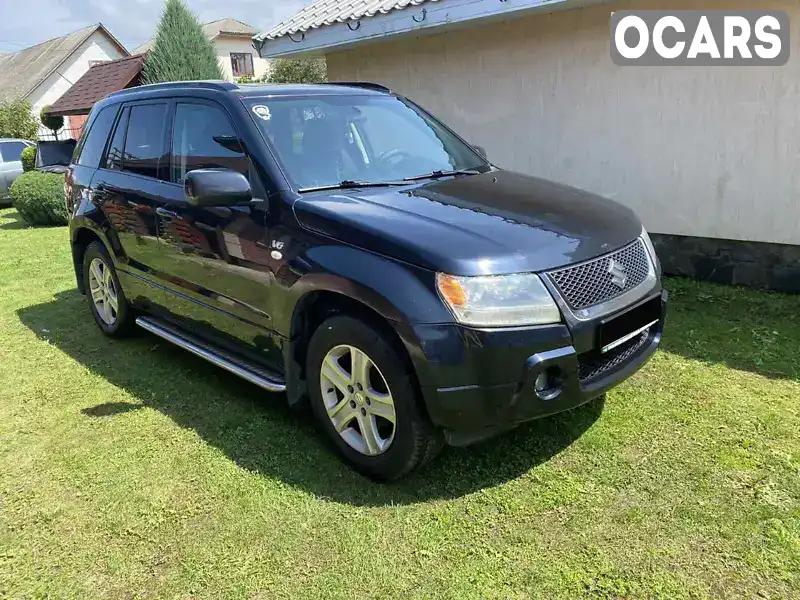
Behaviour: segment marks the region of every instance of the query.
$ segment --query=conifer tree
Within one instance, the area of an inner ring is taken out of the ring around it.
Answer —
[[[166,0],[153,45],[148,54],[142,73],[143,82],[148,84],[172,81],[201,80],[222,80],[223,75],[219,65],[213,44],[205,35],[199,22],[183,0]]]

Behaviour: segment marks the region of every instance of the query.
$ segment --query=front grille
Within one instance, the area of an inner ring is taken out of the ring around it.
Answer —
[[[579,355],[579,378],[582,385],[589,384],[609,374],[622,366],[638,353],[646,343],[651,332],[647,330],[640,335],[606,353],[602,354],[595,350]]]
[[[647,278],[651,265],[647,250],[640,239],[617,251],[587,262],[547,273],[564,299],[573,310],[588,308],[615,298],[641,284]],[[610,271],[611,259],[623,268],[626,280],[622,288],[614,282],[614,276]]]

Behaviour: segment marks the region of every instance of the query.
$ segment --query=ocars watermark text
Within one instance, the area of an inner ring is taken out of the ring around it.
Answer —
[[[738,66],[779,66],[787,64],[790,53],[790,32],[788,15],[782,11],[618,11],[611,15],[611,53],[613,61],[619,65],[657,66],[661,65]]]

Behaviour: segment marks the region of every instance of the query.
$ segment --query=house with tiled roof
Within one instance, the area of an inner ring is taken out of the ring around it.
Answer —
[[[248,24],[233,18],[223,18],[204,24],[203,30],[207,38],[211,40],[216,50],[219,64],[226,79],[234,81],[244,77],[259,79],[265,75],[269,67],[269,61],[260,57],[252,45],[252,37],[257,34],[257,30]],[[150,40],[133,50],[133,54],[143,54],[151,48],[154,40]]]
[[[66,92],[94,65],[128,56],[128,51],[102,24],[98,23],[57,38],[51,39],[13,53],[0,54],[0,101],[13,98],[23,98],[32,104],[34,114],[38,114],[42,107],[53,104]],[[84,121],[83,116],[72,119],[66,117],[63,135],[72,135],[72,130],[78,130]],[[52,133],[43,127],[39,132],[44,138]]]

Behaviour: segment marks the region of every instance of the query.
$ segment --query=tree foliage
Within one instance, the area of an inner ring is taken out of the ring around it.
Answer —
[[[0,101],[0,137],[7,137],[34,140],[37,138],[37,134],[39,123],[32,113],[32,109],[31,104],[23,99],[8,99],[10,100]]]
[[[35,146],[29,146],[24,149],[21,154],[20,159],[24,172],[30,171],[35,168],[36,154],[37,150]]]
[[[203,80],[222,80],[223,75],[219,65],[213,44],[204,34],[200,23],[183,0],[166,0],[153,45],[147,56],[142,73],[143,82],[148,84],[172,81]]]
[[[42,125],[46,128],[51,130],[57,139],[57,132],[63,128],[64,124],[64,117],[60,116],[48,115],[47,112],[51,106],[47,105],[42,108],[40,114],[40,118]]]
[[[264,81],[271,83],[319,83],[327,81],[327,66],[324,58],[317,59],[277,59],[273,61]]]

